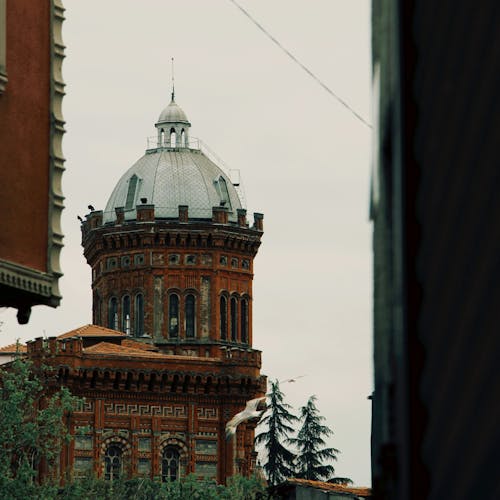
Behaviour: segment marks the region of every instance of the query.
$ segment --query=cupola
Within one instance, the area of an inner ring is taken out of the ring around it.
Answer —
[[[175,101],[175,92],[172,91],[170,104],[162,111],[156,124],[158,141],[157,142],[157,147],[178,148],[185,148],[189,147],[189,129],[191,125],[184,111],[178,105]]]

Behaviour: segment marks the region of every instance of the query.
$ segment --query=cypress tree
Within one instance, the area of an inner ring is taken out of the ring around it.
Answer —
[[[319,412],[315,404],[316,396],[311,396],[305,406],[301,407],[299,418],[302,424],[296,438],[290,440],[297,448],[297,477],[304,479],[321,481],[332,477],[334,473],[334,466],[328,463],[337,459],[338,450],[332,447],[328,448],[323,438],[333,434],[332,430],[322,423],[325,419]]]
[[[267,400],[268,407],[259,425],[265,426],[266,430],[258,434],[255,439],[256,445],[263,445],[266,452],[266,461],[263,467],[269,482],[271,486],[278,484],[287,478],[294,475],[294,466],[295,454],[284,446],[290,443],[290,436],[294,431],[292,424],[297,421],[297,417],[290,412],[291,407],[284,400],[284,396],[279,387],[279,383],[277,380],[271,383],[271,390],[267,396]]]

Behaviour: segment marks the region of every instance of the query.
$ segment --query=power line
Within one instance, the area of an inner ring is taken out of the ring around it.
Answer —
[[[298,65],[322,87],[348,110],[365,125],[370,128],[373,127],[358,113],[346,102],[325,84],[310,70],[289,51],[272,35],[246,10],[234,0],[230,0],[234,5],[274,43],[290,58]]]

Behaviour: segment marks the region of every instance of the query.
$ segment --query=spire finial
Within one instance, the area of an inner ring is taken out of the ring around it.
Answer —
[[[174,59],[172,56],[171,61],[171,68],[172,84],[172,88],[171,99],[173,103],[175,99],[175,95],[174,78]]]

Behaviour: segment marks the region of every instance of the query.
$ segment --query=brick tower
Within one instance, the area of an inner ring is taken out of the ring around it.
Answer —
[[[245,406],[245,401],[265,394],[265,377],[260,375],[260,351],[252,349],[252,291],[253,263],[263,232],[263,215],[256,213],[250,226],[236,188],[227,175],[211,160],[199,141],[189,138],[190,123],[172,94],[171,102],[161,113],[156,126],[155,144],[120,179],[111,195],[104,211],[92,210],[82,224],[82,242],[85,257],[92,270],[93,312],[94,327],[66,334],[53,342],[73,342],[70,352],[79,352],[78,361],[67,359],[60,366],[73,366],[60,374],[75,393],[84,396],[91,416],[86,417],[84,412],[74,415],[80,426],[93,424],[96,428],[93,437],[94,459],[101,464],[104,475],[112,474],[113,454],[127,454],[132,473],[140,470],[139,461],[149,461],[150,476],[175,477],[192,472],[215,478],[221,482],[234,473],[250,474],[254,465],[253,435],[255,423],[242,424],[233,442],[225,442],[224,431],[226,422]],[[75,449],[69,462],[85,462],[86,451]],[[140,449],[139,434],[150,437],[149,449]],[[33,355],[37,348],[34,343],[30,348]]]

